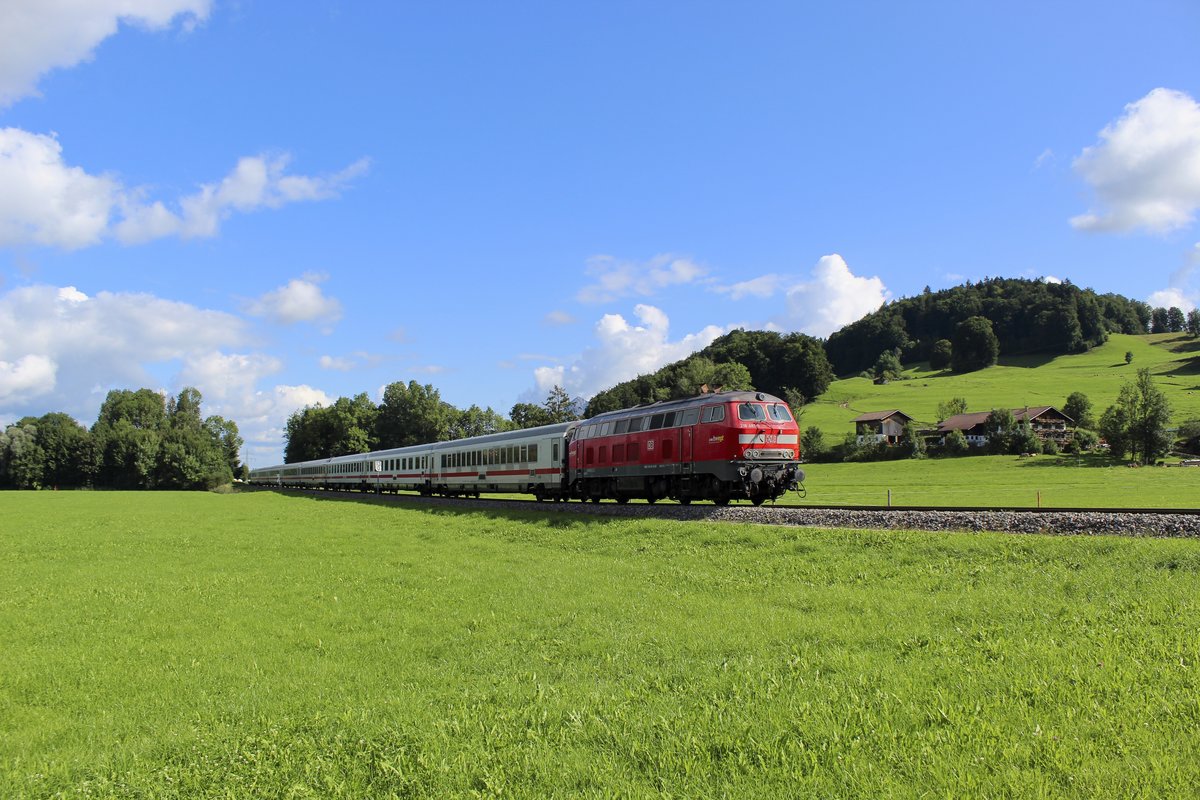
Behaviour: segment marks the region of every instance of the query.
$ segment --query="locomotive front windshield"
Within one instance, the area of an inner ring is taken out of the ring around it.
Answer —
[[[774,403],[768,406],[768,412],[772,420],[780,422],[787,422],[792,421],[792,417],[788,408],[784,403]]]
[[[792,422],[792,417],[786,405],[782,403],[773,403],[765,406],[761,404],[743,402],[738,407],[738,419],[744,421],[760,422],[769,419],[775,422]]]

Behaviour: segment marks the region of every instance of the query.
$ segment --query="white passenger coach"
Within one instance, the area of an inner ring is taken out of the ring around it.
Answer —
[[[296,488],[347,489],[381,492],[401,490],[455,496],[510,492],[534,494],[539,500],[563,498],[565,443],[568,432],[579,423],[573,422],[444,442],[253,469],[250,476],[251,484]]]

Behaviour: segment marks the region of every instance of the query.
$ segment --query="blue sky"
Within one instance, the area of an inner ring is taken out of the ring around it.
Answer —
[[[541,400],[556,382],[580,397],[687,355],[734,326],[825,334],[895,298],[991,276],[1047,277],[1190,310],[1200,299],[1200,7],[1193,2],[933,3],[255,3],[244,0],[7,0],[0,8],[0,423],[61,409],[89,425],[110,388],[201,389],[209,412],[238,421],[253,465],[279,459],[283,422],[295,408],[410,380],[434,384],[449,403],[507,411],[518,401]]]

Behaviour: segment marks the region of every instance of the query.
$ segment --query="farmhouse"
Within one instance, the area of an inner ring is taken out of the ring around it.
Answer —
[[[1042,406],[1010,410],[1016,423],[1028,422],[1036,435],[1043,440],[1052,439],[1061,444],[1069,439],[1068,426],[1075,424],[1072,419],[1054,407]],[[944,437],[954,430],[961,431],[970,445],[981,446],[988,442],[987,421],[991,411],[960,414],[953,416],[938,424],[937,434],[944,442]]]
[[[889,444],[897,444],[903,436],[905,426],[913,420],[910,416],[898,410],[864,413],[853,420],[856,427],[857,441],[860,445],[871,442]]]

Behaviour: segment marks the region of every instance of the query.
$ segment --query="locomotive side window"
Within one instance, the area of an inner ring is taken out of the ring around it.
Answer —
[[[647,429],[650,430],[655,430],[663,428],[664,414],[656,414],[651,416],[649,425]]]
[[[766,421],[766,416],[765,411],[761,405],[745,402],[738,405],[738,416],[740,420],[747,421]]]
[[[695,408],[691,408],[683,412],[681,424],[683,426],[688,426],[695,425],[698,421],[700,410]]]
[[[617,434],[626,434],[629,430],[630,420],[628,419],[617,420],[615,424],[614,433]]]
[[[677,421],[678,413],[676,412],[667,412],[665,416],[663,424],[664,428],[674,427]]]
[[[613,423],[610,422],[602,423],[599,435],[603,437],[611,435],[613,431]]]
[[[635,433],[644,429],[645,417],[639,417],[630,420],[628,431],[631,433]]]

